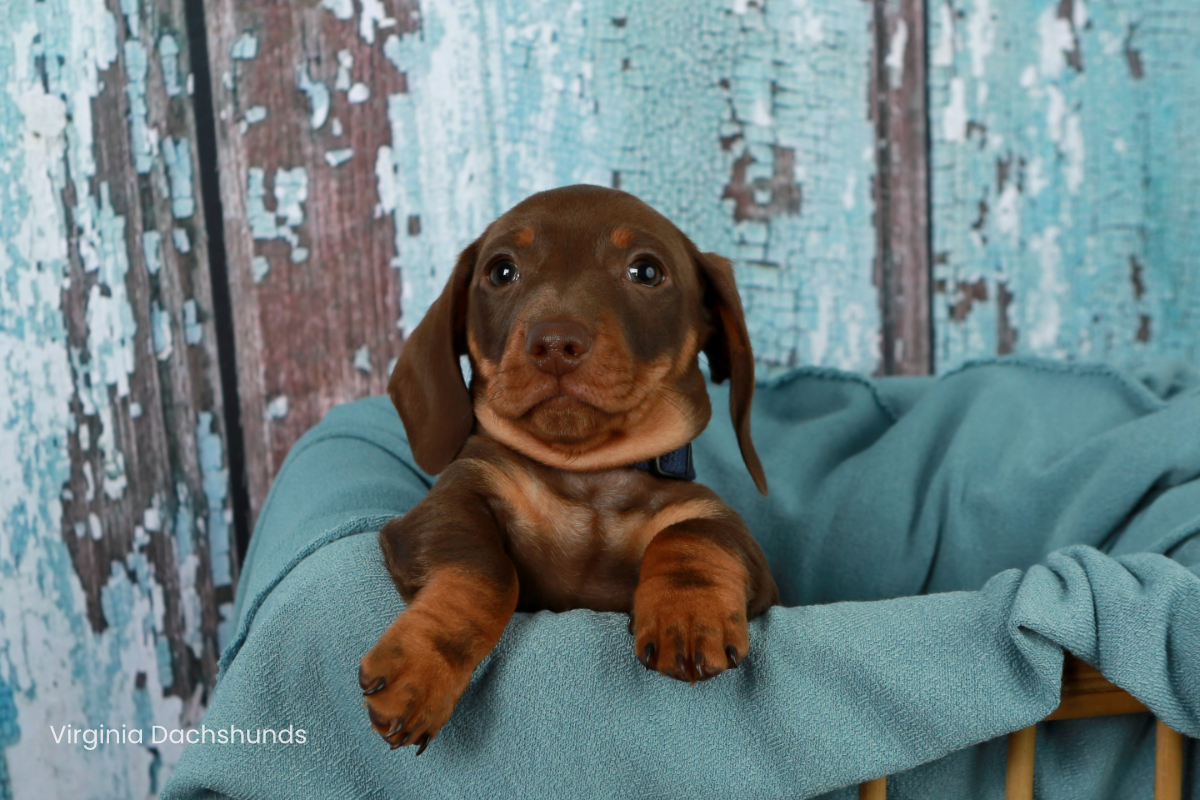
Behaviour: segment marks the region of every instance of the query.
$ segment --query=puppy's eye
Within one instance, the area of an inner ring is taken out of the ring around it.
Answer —
[[[655,287],[661,284],[664,278],[664,273],[661,267],[652,261],[644,260],[633,263],[628,267],[627,274],[630,280],[635,283],[649,287]]]
[[[502,260],[493,265],[489,272],[488,278],[490,283],[496,287],[501,287],[509,285],[516,281],[519,276],[517,265],[511,261],[507,260]]]

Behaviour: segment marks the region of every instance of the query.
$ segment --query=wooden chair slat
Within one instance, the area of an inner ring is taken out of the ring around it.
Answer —
[[[882,777],[859,784],[859,800],[886,800],[886,777]]]
[[[1146,706],[1124,690],[1109,681],[1095,668],[1071,654],[1066,654],[1060,704],[1044,721],[1150,712]],[[1158,719],[1157,725],[1154,800],[1182,800],[1183,736]],[[1008,734],[1005,800],[1032,800],[1034,775],[1036,726],[1030,726]],[[886,800],[886,777],[859,784],[859,800]]]
[[[1033,794],[1036,732],[1036,726],[1030,726],[1008,734],[1007,760],[1005,794],[1005,800],[1032,800]]]

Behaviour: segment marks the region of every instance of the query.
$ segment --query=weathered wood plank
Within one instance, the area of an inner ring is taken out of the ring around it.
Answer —
[[[1200,8],[1191,0],[1018,0],[998,4],[987,0],[943,0],[931,6],[931,72],[937,361],[939,370],[951,368],[968,358],[1013,352],[1136,364],[1148,358],[1169,355],[1200,360],[1200,272],[1192,262],[1200,240],[1200,120],[1196,88],[1200,83]]]
[[[874,127],[871,119],[872,5],[826,0],[791,5],[745,0],[636,4],[615,0],[546,0],[506,6],[451,0],[358,5],[342,0],[299,6],[260,1],[208,0],[209,17],[219,22],[210,39],[220,125],[226,229],[235,287],[240,381],[253,507],[259,509],[271,478],[291,443],[334,403],[383,389],[401,330],[411,331],[441,288],[458,252],[503,210],[534,191],[579,182],[618,186],[642,197],[678,223],[702,245],[735,258],[759,362],[766,373],[810,362],[873,372],[879,367],[880,294],[874,283]],[[915,344],[902,358],[906,369],[921,371],[920,346]],[[919,263],[896,236],[901,271]],[[897,214],[908,214],[915,201],[899,198]],[[919,62],[919,50],[908,49],[905,65]],[[908,111],[896,123],[913,125]]]
[[[222,198],[238,351],[238,368],[252,513],[257,514],[271,481],[292,443],[334,404],[385,390],[388,365],[399,349],[399,290],[392,216],[379,211],[376,177],[377,152],[390,138],[386,119],[389,95],[404,92],[406,79],[383,56],[385,36],[407,34],[417,23],[407,7],[390,6],[386,29],[348,17],[351,2],[306,5],[210,0],[206,3],[222,180]]]
[[[932,369],[930,313],[928,187],[928,144],[926,91],[925,0],[875,0],[872,111],[876,126],[878,166],[875,181],[877,251],[875,279],[880,299],[880,374],[927,375]]]
[[[183,748],[170,745],[95,749],[55,744],[48,728],[114,726],[178,726],[197,719],[214,680],[216,658],[236,574],[231,545],[222,407],[212,320],[204,223],[192,177],[196,172],[193,115],[187,90],[189,57],[181,0],[12,0],[0,17],[0,384],[0,453],[0,734],[0,796],[45,796],[48,775],[59,793],[90,797],[99,785],[107,792],[141,796],[155,792]]]

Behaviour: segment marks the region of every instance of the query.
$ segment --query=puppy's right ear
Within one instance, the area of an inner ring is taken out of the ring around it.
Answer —
[[[468,293],[479,249],[478,240],[462,252],[446,287],[405,343],[389,381],[388,392],[402,419],[417,466],[429,474],[438,474],[454,459],[470,434],[475,420],[471,398],[462,376],[459,357],[466,352],[465,320]]]

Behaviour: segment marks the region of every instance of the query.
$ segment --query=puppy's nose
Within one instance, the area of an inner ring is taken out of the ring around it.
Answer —
[[[545,320],[531,325],[526,338],[526,352],[531,361],[539,370],[559,377],[575,370],[585,358],[591,346],[591,337],[588,331],[582,324],[569,320]]]

